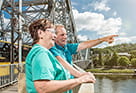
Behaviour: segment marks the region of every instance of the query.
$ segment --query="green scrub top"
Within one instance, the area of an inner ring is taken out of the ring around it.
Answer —
[[[63,47],[55,43],[55,46],[50,49],[49,49],[52,53],[54,56],[60,56],[72,65],[73,65],[72,59],[72,55],[75,54],[77,54],[77,50],[79,43],[69,43],[67,44]]]
[[[26,72],[26,84],[27,92],[30,93],[37,93],[37,92],[34,86],[34,81],[37,80],[68,80],[69,73],[68,72],[56,59],[51,53],[49,50],[41,46],[42,45],[35,44],[32,48],[28,54],[26,58],[26,66],[25,70],[26,68],[25,74]],[[65,91],[67,92],[63,92],[65,93],[69,93],[69,91]]]

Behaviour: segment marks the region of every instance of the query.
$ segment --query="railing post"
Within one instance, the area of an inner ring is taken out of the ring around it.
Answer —
[[[85,83],[83,84],[82,84],[73,89],[73,93],[94,93],[94,84],[92,83]],[[74,68],[75,68],[79,71],[82,72],[86,72],[84,70],[77,66],[78,65],[73,64]]]
[[[13,64],[10,64],[10,81],[12,84],[14,72]]]

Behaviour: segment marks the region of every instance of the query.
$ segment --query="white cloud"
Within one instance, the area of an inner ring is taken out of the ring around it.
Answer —
[[[118,37],[115,41],[116,44],[129,43],[132,41],[130,38],[126,37]]]
[[[122,37],[114,38],[114,42],[113,42],[110,44],[109,44],[106,42],[99,45],[96,47],[103,48],[109,46],[113,46],[118,44],[129,43],[133,43],[131,42],[136,39],[136,36],[134,37]],[[134,39],[132,40],[132,38]]]
[[[110,18],[106,20],[105,19],[102,25],[101,26],[101,27],[98,32],[99,35],[107,36],[108,35],[117,34],[118,33],[120,29],[122,24],[121,19],[122,18]]]
[[[114,34],[117,34],[119,31],[121,27],[122,23],[122,22],[121,18],[117,17],[119,18],[114,18],[104,19],[104,15],[99,13],[98,15],[98,13],[86,12],[80,13],[75,9],[73,9],[73,12],[77,28],[78,31],[85,31],[83,30],[88,31],[96,31],[97,34],[103,36]]]
[[[76,10],[73,10],[74,15],[76,24],[77,26],[77,28],[79,31],[84,30],[91,30],[95,31],[99,29],[101,24],[102,24],[104,17],[103,15],[95,13],[88,12],[80,13]]]
[[[81,41],[85,41],[89,38],[87,36],[83,35],[78,35],[77,38]]]
[[[96,2],[94,5],[94,9],[100,11],[108,11],[112,8],[110,8],[105,4],[107,4],[107,0],[103,0],[100,2]]]
[[[130,38],[132,42],[130,43],[135,43],[136,40],[136,36],[131,36]]]

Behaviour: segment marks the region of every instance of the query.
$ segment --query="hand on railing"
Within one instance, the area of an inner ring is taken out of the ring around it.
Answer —
[[[89,72],[87,72],[83,73],[83,75],[81,77],[77,78],[78,82],[83,83],[95,83],[96,80],[93,74]]]

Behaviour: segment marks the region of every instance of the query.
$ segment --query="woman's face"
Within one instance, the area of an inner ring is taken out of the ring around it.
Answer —
[[[55,30],[54,28],[47,28],[45,32],[44,30],[42,36],[43,34],[42,38],[43,36],[43,42],[48,43],[48,44],[50,48],[54,46],[55,41],[56,37]]]
[[[48,33],[51,46],[52,48],[54,45],[56,37],[55,30],[54,28],[49,28],[47,29],[46,30],[47,34]]]

